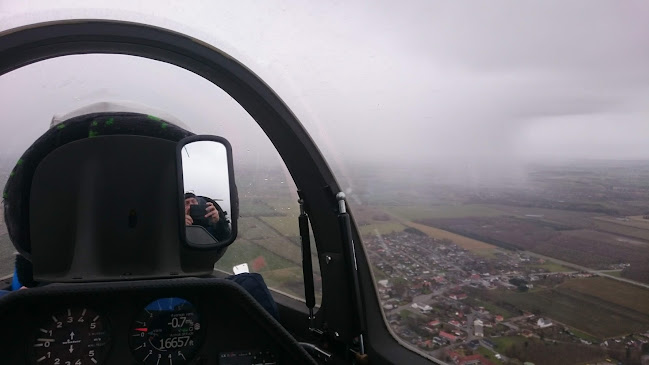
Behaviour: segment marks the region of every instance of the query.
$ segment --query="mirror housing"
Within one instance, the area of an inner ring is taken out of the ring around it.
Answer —
[[[222,249],[233,243],[237,235],[237,225],[239,209],[238,194],[234,178],[232,151],[230,143],[223,137],[207,135],[197,135],[184,138],[177,143],[176,156],[179,195],[180,240],[187,246],[198,249]]]

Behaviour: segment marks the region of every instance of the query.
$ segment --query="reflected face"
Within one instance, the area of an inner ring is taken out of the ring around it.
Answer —
[[[197,199],[195,197],[192,197],[185,199],[185,210],[188,211],[190,206],[193,205],[197,205],[199,204]]]

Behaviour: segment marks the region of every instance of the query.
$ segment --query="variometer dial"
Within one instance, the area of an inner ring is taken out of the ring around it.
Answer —
[[[99,314],[89,308],[67,308],[53,314],[35,331],[33,339],[30,345],[32,363],[39,365],[92,365],[101,364],[107,352],[110,339],[107,324]]]
[[[203,327],[202,329],[199,315],[195,308],[189,301],[179,298],[163,298],[155,301],[146,306],[143,311],[138,314],[132,326],[130,336],[130,346],[133,354],[138,360],[147,365],[183,365],[192,359],[202,342]]]

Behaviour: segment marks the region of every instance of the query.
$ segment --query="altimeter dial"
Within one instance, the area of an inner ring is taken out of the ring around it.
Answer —
[[[133,355],[145,365],[182,365],[191,360],[200,346],[203,332],[199,315],[194,306],[187,300],[180,298],[162,298],[148,304],[136,317],[132,326],[130,336],[130,345]]]

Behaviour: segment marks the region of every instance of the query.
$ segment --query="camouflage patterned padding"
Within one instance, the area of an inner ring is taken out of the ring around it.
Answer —
[[[29,258],[31,249],[29,226],[29,200],[33,176],[37,166],[47,155],[56,149],[68,143],[87,138],[110,135],[133,135],[153,137],[176,142],[194,134],[179,127],[154,116],[134,113],[94,113],[76,117],[56,125],[46,132],[30,146],[18,161],[9,178],[3,191],[4,211],[5,222],[11,241],[19,252]]]

